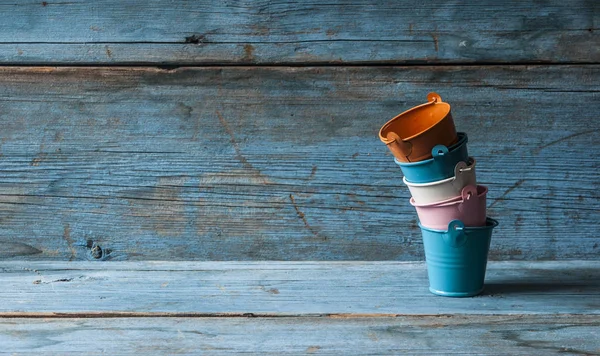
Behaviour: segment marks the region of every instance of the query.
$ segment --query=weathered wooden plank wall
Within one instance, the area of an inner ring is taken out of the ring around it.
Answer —
[[[0,0],[0,304],[0,353],[88,354],[245,353],[391,354],[404,353],[448,354],[449,350],[482,354],[597,354],[600,279],[598,273],[599,149],[600,3],[593,1],[431,1],[273,2],[268,0],[250,1],[14,1]],[[397,113],[422,102],[431,89],[451,103],[458,129],[469,133],[471,154],[478,159],[478,181],[489,186],[489,215],[500,220],[491,247],[491,260],[558,260],[489,262],[484,294],[467,300],[435,297],[428,293],[424,262],[328,262],[323,260],[423,260],[423,249],[415,215],[397,167],[376,135],[381,124]],[[320,260],[291,262],[259,262],[251,260]]]
[[[492,245],[492,259],[593,258],[599,251],[595,223],[598,215],[599,163],[594,151],[599,150],[596,82],[582,79],[598,77],[599,66],[451,67],[283,68],[223,68],[164,70],[153,69],[1,68],[2,121],[1,243],[3,256],[33,259],[86,259],[100,245],[108,259],[352,259],[421,259],[423,251],[415,215],[398,169],[377,137],[378,126],[401,108],[423,101],[422,93],[434,88],[455,105],[454,114],[458,128],[470,134],[470,153],[479,159],[478,174],[480,182],[489,185],[490,215],[502,221]]]
[[[376,135],[381,124],[397,113],[423,101],[427,92],[434,89],[452,104],[457,127],[470,135],[470,152],[479,159],[479,181],[489,185],[490,215],[501,221],[492,244],[491,259],[555,259],[598,258],[600,239],[597,235],[599,172],[598,114],[599,37],[596,30],[600,6],[595,2],[484,2],[468,5],[446,2],[330,2],[326,4],[295,4],[259,2],[150,2],[88,1],[22,3],[0,0],[0,123],[1,127],[0,258],[39,260],[416,260],[424,258],[417,224],[398,170]],[[153,64],[159,67],[105,67],[109,64]],[[81,67],[18,67],[28,65],[85,65]],[[186,64],[199,67],[173,69]],[[404,66],[380,66],[386,62]]]
[[[0,8],[3,18],[0,22],[0,61],[19,64],[32,63],[90,64],[131,63],[159,64],[240,63],[277,63],[426,62],[435,63],[491,61],[496,62],[597,62],[600,57],[600,38],[596,33],[600,15],[600,6],[597,1],[483,1],[463,3],[455,1],[381,1],[273,2],[268,0],[220,1],[118,1],[114,0],[30,1],[0,0]]]

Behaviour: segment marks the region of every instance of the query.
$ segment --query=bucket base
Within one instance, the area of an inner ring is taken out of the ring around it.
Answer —
[[[483,287],[480,289],[475,291],[469,292],[449,292],[436,290],[431,287],[429,287],[429,291],[434,294],[439,296],[452,297],[470,297],[475,296],[483,292],[484,288]]]

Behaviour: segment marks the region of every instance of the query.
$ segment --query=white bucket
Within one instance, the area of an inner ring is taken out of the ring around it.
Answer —
[[[407,185],[416,204],[428,204],[441,201],[460,196],[463,188],[468,185],[476,186],[476,179],[475,170],[476,162],[473,158],[469,158],[469,164],[460,161],[455,167],[455,176],[450,178],[438,181],[426,183],[413,183],[407,182],[406,178],[403,178],[403,182]]]

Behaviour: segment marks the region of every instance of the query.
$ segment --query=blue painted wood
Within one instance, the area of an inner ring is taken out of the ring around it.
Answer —
[[[438,91],[451,105],[458,130],[469,132],[469,153],[478,159],[478,182],[489,186],[489,215],[500,221],[492,240],[490,259],[596,259],[600,242],[596,229],[599,200],[600,164],[597,156],[600,107],[595,80],[599,66],[470,66],[465,67],[207,68],[168,70],[145,68],[0,68],[0,124],[1,129],[0,188],[0,256],[4,258],[41,260],[423,260],[421,236],[399,169],[376,135],[381,124],[398,113],[423,101],[428,90]]]
[[[474,4],[367,1],[289,4],[266,1],[213,2],[201,1],[121,1],[20,2],[0,0],[0,64],[167,65],[160,68],[100,68],[0,67],[0,338],[1,352],[47,354],[89,353],[151,354],[211,352],[372,354],[473,352],[478,354],[595,353],[599,348],[596,330],[600,322],[597,220],[599,180],[597,83],[600,41],[597,30],[600,6],[590,1],[482,2]],[[585,261],[489,263],[485,294],[465,301],[429,295],[424,264],[389,262],[87,262],[117,260],[410,260],[423,258],[420,233],[397,167],[375,135],[380,125],[399,112],[421,102],[429,90],[439,91],[452,105],[458,128],[470,134],[469,152],[478,158],[478,180],[489,187],[489,214],[501,221],[493,239],[490,259],[589,259]],[[352,64],[486,64],[497,63],[590,64],[583,66],[518,66],[348,67]],[[259,64],[326,65],[331,68],[221,67],[169,70],[180,65]]]
[[[85,354],[103,353],[114,355],[154,355],[177,354],[192,355],[200,353],[215,355],[247,354],[274,355],[303,354],[358,355],[424,354],[441,355],[465,353],[481,355],[525,355],[540,354],[595,355],[600,348],[600,338],[596,337],[600,324],[597,316],[577,315],[559,315],[545,316],[533,315],[487,316],[444,315],[445,316],[375,318],[191,318],[29,319],[0,319],[0,340],[3,352],[19,354],[33,352],[46,355]]]
[[[489,0],[462,4],[440,0],[426,1],[331,1],[321,3],[254,1],[162,1],[158,0],[122,2],[118,0],[30,1],[0,0],[0,62],[22,64],[58,63],[149,64],[187,64],[350,63],[415,63],[498,62],[597,63],[600,58],[600,38],[597,27],[600,20],[600,8],[597,2],[581,0],[570,1],[548,0],[533,3],[515,0],[498,2]]]
[[[337,317],[452,314],[583,314],[600,316],[600,266],[597,261],[541,262],[491,262],[488,267],[484,294],[473,298],[450,298],[435,296],[429,292],[425,264],[421,262],[151,262],[115,262],[109,263],[0,261],[0,280],[3,287],[0,291],[0,317],[30,316],[35,317],[76,317],[153,316],[160,317],[183,316],[240,316],[250,313],[260,316],[330,316]]]

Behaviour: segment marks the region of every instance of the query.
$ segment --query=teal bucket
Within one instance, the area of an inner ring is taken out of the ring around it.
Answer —
[[[486,226],[476,227],[467,227],[459,220],[454,220],[449,223],[447,231],[430,229],[420,225],[422,233],[429,281],[429,289],[433,294],[450,297],[468,297],[480,294],[483,290],[489,248],[493,229],[499,224],[496,220],[487,217]]]
[[[428,183],[442,180],[455,176],[455,166],[460,162],[469,162],[469,159],[467,146],[468,138],[466,133],[460,132],[457,134],[459,139],[457,143],[449,147],[438,145],[434,146],[431,151],[432,155],[431,159],[415,162],[401,162],[395,159],[396,164],[400,166],[404,176],[409,183]]]

